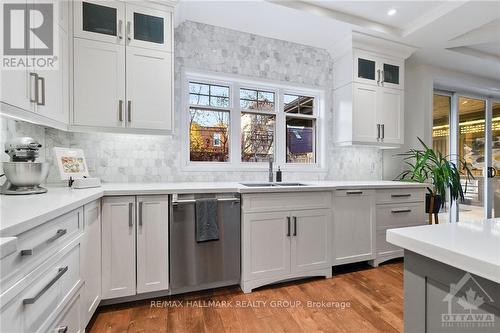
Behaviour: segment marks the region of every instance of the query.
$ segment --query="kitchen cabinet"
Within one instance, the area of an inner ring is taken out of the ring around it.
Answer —
[[[339,190],[335,191],[334,203],[333,234],[333,265],[352,263],[359,261],[370,260],[375,258],[375,233],[376,229],[375,190],[354,189],[352,190]]]
[[[307,194],[289,193],[251,195],[243,195],[242,222],[242,270],[241,287],[244,292],[248,292],[257,287],[282,280],[306,276],[331,276],[331,230],[332,216],[331,207],[332,197],[331,192],[312,192]],[[313,198],[322,198],[322,200],[309,200],[309,195]],[[286,204],[282,206],[280,202],[285,200]],[[288,206],[298,208],[289,210]]]
[[[172,15],[173,11],[172,7],[144,1],[129,3],[118,1],[79,1],[74,4],[74,64],[73,93],[74,97],[71,128],[78,129],[98,129],[123,132],[169,133],[172,129],[173,123],[173,53],[172,36],[173,30]]]
[[[126,122],[125,105],[125,48],[114,44],[82,39],[74,39],[74,52],[80,56],[74,58],[74,90],[73,94],[74,102],[74,122],[80,125],[98,127],[124,127]]]
[[[84,283],[82,290],[81,308],[82,312],[81,317],[85,327],[87,325],[100,302],[101,296],[101,210],[100,199],[84,206],[83,212],[84,216],[84,230],[81,242],[81,270]]]
[[[334,105],[336,112],[336,142],[340,145],[362,144],[383,147],[398,147],[404,143],[404,92],[400,90],[353,82],[337,89],[334,92]]]
[[[168,196],[164,195],[158,196],[138,196],[137,201],[137,293],[141,293],[168,289],[168,221],[169,211]]]
[[[143,196],[105,197],[102,201],[102,298],[109,299],[168,289],[168,196],[164,195],[157,196]]]
[[[12,116],[26,119],[33,122],[62,129],[66,129],[69,119],[69,52],[69,43],[66,23],[68,19],[67,5],[62,1],[52,0],[51,3],[59,14],[55,32],[54,53],[49,55],[45,54],[45,43],[39,38],[34,39],[33,51],[26,51],[24,55],[29,59],[36,57],[44,57],[46,61],[36,63],[54,63],[54,67],[33,67],[21,70],[10,70],[2,69],[2,80],[10,84],[3,84],[1,93],[2,113]],[[31,16],[33,26],[41,25],[42,16]],[[29,4],[41,2],[37,0],[26,2]]]
[[[105,299],[135,295],[136,293],[136,274],[135,221],[135,196],[124,196],[122,197],[107,197],[102,200],[102,277],[102,298]]]
[[[368,52],[361,50],[355,50],[353,63],[354,67],[354,81],[360,83],[390,88],[404,89],[404,62],[400,59],[394,59],[374,53]]]

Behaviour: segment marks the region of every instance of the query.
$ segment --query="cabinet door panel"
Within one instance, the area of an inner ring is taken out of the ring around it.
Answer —
[[[172,13],[164,10],[157,10],[143,6],[128,3],[126,7],[126,28],[127,46],[144,48],[153,50],[173,52],[172,39]]]
[[[359,50],[354,51],[354,59],[353,63],[354,67],[353,78],[354,81],[363,84],[378,85],[381,79],[378,70],[377,58],[373,54]]]
[[[287,222],[288,212],[274,212],[270,213],[245,214],[245,219],[243,237],[244,241],[243,250],[244,263],[243,272],[243,276],[245,280],[276,277],[282,276],[290,273],[290,237],[287,236],[288,230]]]
[[[381,86],[389,88],[402,89],[404,88],[404,61],[395,60],[380,58],[378,67],[379,66],[382,71],[382,79]]]
[[[372,259],[375,257],[374,245],[375,237],[375,206],[374,191],[366,190],[357,190],[355,191],[337,191],[334,201],[333,246],[334,259],[333,260],[334,264],[341,264]]]
[[[101,297],[101,211],[100,200],[99,200],[84,206],[84,235],[82,239],[81,246],[82,251],[81,256],[81,267],[82,277],[85,283],[82,292],[82,318],[84,322],[84,326],[86,326],[99,304]]]
[[[402,127],[403,122],[402,121],[404,104],[403,97],[403,91],[398,89],[381,88],[379,91],[377,113],[377,123],[383,124],[382,135],[382,142],[387,143],[393,143],[398,144],[403,142]]]
[[[330,208],[329,209],[298,211],[291,213],[293,225],[291,252],[292,264],[291,270],[294,272],[308,271],[318,269],[322,269],[331,266],[331,252],[330,248],[331,240],[331,230],[332,216]]]
[[[377,120],[376,116],[377,100],[378,98],[377,93],[378,87],[362,84],[355,83],[353,86],[353,141],[368,142],[377,142]]]
[[[74,33],[75,37],[83,38],[110,43],[124,45],[125,13],[125,6],[124,2],[110,0],[108,1],[75,1],[74,6]]]
[[[134,295],[136,291],[135,218],[135,197],[107,197],[102,200],[103,207],[102,210],[102,298],[106,299]]]
[[[68,98],[69,94],[68,51],[68,35],[64,30],[59,29],[58,37],[59,41],[58,70],[36,70],[39,77],[37,84],[39,92],[39,101],[36,105],[36,113],[51,119],[67,124],[69,121],[69,105]]]
[[[155,51],[139,48],[127,47],[127,126],[134,128],[172,130],[172,53]]]
[[[137,240],[137,293],[150,292],[164,290],[168,289],[168,196],[145,196],[137,197],[138,207]]]
[[[74,38],[74,121],[75,125],[93,126],[102,127],[123,127],[125,118],[125,51],[122,46],[76,38]],[[122,101],[122,111],[120,114],[120,101]]]

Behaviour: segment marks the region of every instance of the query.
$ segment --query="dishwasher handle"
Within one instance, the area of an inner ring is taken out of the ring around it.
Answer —
[[[187,204],[189,204],[196,203],[196,199],[180,199],[182,200],[177,200],[172,202],[172,205]],[[218,198],[217,201],[220,202],[232,202],[236,203],[240,202],[240,199],[238,198]]]

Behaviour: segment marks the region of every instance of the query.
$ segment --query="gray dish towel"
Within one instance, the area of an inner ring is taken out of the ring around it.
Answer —
[[[219,239],[219,229],[217,223],[217,199],[197,199],[195,204],[196,232],[196,242],[203,242],[217,240]]]

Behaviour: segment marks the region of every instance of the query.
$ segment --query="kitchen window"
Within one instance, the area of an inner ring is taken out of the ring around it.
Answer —
[[[237,170],[246,169],[267,168],[267,162],[272,158],[276,165],[283,169],[300,170],[321,169],[319,155],[319,139],[321,132],[321,120],[323,92],[311,89],[288,87],[273,83],[265,84],[242,79],[214,77],[204,75],[186,74],[188,92],[187,96],[189,115],[185,118],[188,122],[187,130],[189,151],[186,166],[190,168],[217,166],[217,171],[221,167]]]

